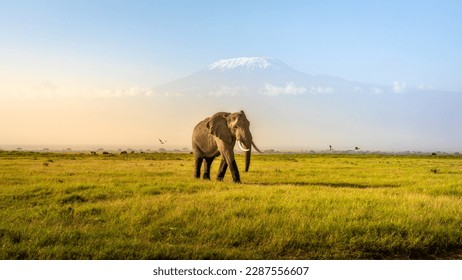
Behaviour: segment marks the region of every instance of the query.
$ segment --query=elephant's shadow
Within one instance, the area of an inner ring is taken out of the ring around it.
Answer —
[[[341,182],[247,182],[245,183],[250,185],[273,186],[281,185],[290,186],[303,186],[305,187],[316,186],[332,188],[343,188],[366,189],[390,188],[399,188],[400,186],[396,184],[361,184]]]

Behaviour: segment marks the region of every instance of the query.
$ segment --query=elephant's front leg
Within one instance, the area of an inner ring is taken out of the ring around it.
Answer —
[[[219,181],[223,181],[224,177],[228,167],[228,164],[227,164],[225,159],[223,158],[222,157],[220,164],[219,170],[218,171],[217,180]]]
[[[232,158],[230,166],[229,165],[230,169],[233,179],[233,182],[236,183],[241,183],[239,171],[237,167],[237,166],[236,162],[234,158]]]
[[[233,182],[238,183],[240,183],[240,176],[239,171],[234,157],[234,153],[232,150],[224,153],[223,154],[224,159],[225,157],[226,163],[229,167],[233,178]]]

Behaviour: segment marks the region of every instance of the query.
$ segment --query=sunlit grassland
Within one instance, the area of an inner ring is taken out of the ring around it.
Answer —
[[[316,155],[253,155],[249,173],[241,173],[242,184],[233,184],[228,173],[224,182],[197,180],[193,178],[193,156],[188,154],[155,154],[101,155],[13,152],[0,152],[0,259],[440,259],[462,259],[462,156]],[[219,164],[218,159],[211,170],[213,177]],[[238,155],[238,165],[242,170],[243,158]]]

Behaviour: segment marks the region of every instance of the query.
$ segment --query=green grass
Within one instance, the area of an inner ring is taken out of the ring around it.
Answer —
[[[193,180],[193,156],[188,154],[160,154],[97,155],[15,152],[0,152],[0,259],[462,259],[462,156],[315,155],[253,155],[249,173],[241,173],[242,184],[232,184],[229,172],[224,182]],[[212,176],[216,176],[219,160],[212,167]],[[238,156],[238,163],[242,171],[243,158]]]

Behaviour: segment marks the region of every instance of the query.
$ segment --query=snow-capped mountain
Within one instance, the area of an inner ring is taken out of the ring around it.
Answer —
[[[248,72],[253,71],[257,69],[266,69],[271,67],[282,68],[286,67],[286,65],[279,61],[273,59],[261,57],[239,57],[241,58],[226,59],[220,60],[213,63],[206,68],[213,71],[217,70],[220,71],[224,71],[238,69],[242,72],[244,70]]]
[[[157,92],[182,95],[202,95],[219,96],[230,95],[234,96],[239,95],[290,95],[313,94],[331,94],[335,92],[385,91],[385,87],[372,86],[365,84],[350,82],[343,79],[324,75],[317,76],[303,73],[292,68],[279,60],[265,57],[242,57],[236,58],[219,60],[209,65],[205,68],[184,78],[160,86],[155,89]]]

